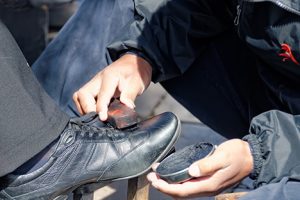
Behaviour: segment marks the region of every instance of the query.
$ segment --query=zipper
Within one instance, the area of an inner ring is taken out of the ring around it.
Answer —
[[[300,16],[300,11],[299,11],[284,4],[280,1],[276,0],[243,0],[241,4],[246,1],[247,2],[255,3],[260,2],[268,2],[272,3],[289,12],[297,15]],[[234,25],[237,26],[238,26],[240,19],[241,12],[242,8],[241,10],[241,6],[239,3],[236,7],[236,13],[237,13],[235,18],[234,21]]]
[[[238,4],[236,8],[236,13],[237,13],[235,18],[234,21],[234,25],[237,26],[238,26],[240,18],[241,10],[241,6]]]
[[[270,2],[274,4],[287,11],[300,16],[300,11],[299,11],[284,4],[280,1],[276,0],[244,0],[244,1],[256,3],[254,2]]]

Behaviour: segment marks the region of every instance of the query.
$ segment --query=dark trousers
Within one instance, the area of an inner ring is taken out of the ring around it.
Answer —
[[[49,17],[47,9],[40,7],[34,7],[29,4],[24,6],[20,1],[14,1],[15,6],[11,5],[12,6],[3,5],[0,1],[0,18],[10,31],[27,60],[28,63],[31,64],[35,61],[42,52],[46,46],[47,42],[48,24],[48,19]],[[18,2],[22,4],[18,6]]]
[[[54,102],[45,92],[40,86],[21,52],[11,35],[0,20],[0,98],[0,156],[0,177],[12,171],[39,152],[58,137],[68,122],[68,118],[57,106]]]

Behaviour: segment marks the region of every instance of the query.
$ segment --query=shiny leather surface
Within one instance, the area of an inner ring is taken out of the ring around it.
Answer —
[[[9,175],[0,180],[1,187],[0,194],[0,199],[15,199],[19,200],[32,199],[54,199],[59,197],[86,183],[103,182],[131,178],[139,175],[149,170],[152,164],[165,156],[173,146],[179,136],[180,128],[180,124],[176,116],[168,112],[154,117],[139,123],[136,127],[124,130],[117,130],[110,127],[101,127],[94,125],[97,120],[97,115],[93,114],[79,118],[71,120],[61,136],[56,150],[49,161],[41,168],[29,174],[19,176]]]

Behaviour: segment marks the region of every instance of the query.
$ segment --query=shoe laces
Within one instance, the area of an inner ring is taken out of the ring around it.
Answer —
[[[95,112],[91,112],[81,117],[75,118],[70,119],[70,122],[71,128],[75,130],[82,137],[89,136],[87,137],[92,138],[107,137],[111,139],[123,137],[125,136],[124,132],[118,130],[113,128],[111,125],[107,124],[103,127],[96,126],[98,125],[96,124],[100,124],[99,121],[98,114]]]

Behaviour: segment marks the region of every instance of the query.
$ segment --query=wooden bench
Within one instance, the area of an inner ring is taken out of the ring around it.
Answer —
[[[128,180],[127,200],[149,200],[149,188],[150,186],[146,178],[146,174],[138,177],[134,178]],[[214,200],[237,200],[241,197],[247,193],[245,192],[239,192],[237,193],[228,193],[217,195]],[[94,200],[93,196],[95,195],[92,193],[88,194],[74,196],[74,200]]]
[[[146,175],[141,175],[141,176],[134,178],[128,180],[127,196],[127,200],[148,200],[149,198],[149,188],[150,186],[146,178]],[[94,192],[82,194],[77,194],[74,192],[73,196],[73,200],[94,200]]]

